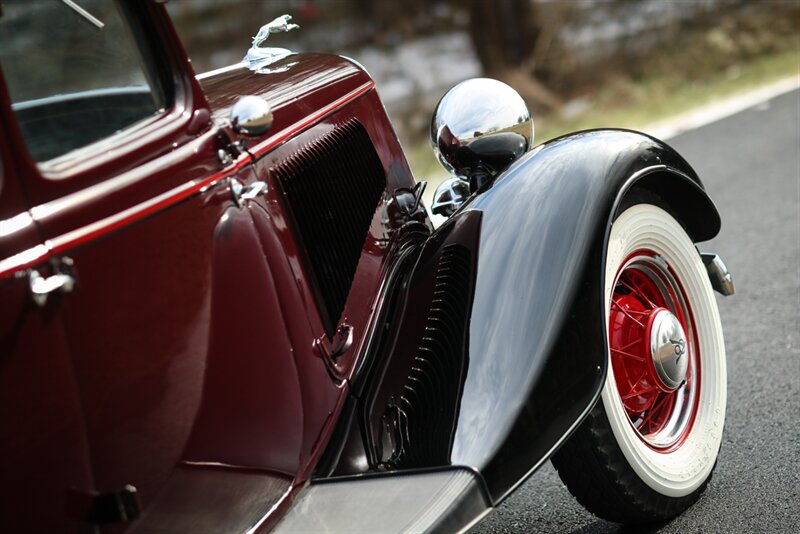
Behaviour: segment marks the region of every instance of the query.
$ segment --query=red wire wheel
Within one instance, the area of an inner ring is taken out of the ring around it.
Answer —
[[[725,347],[716,301],[704,264],[686,231],[668,212],[651,202],[629,206],[613,222],[606,250],[603,297],[607,335],[608,367],[600,399],[580,427],[552,458],[562,480],[581,504],[598,516],[615,522],[635,524],[666,520],[681,513],[698,499],[710,480],[722,440],[727,396]]]
[[[700,380],[700,367],[691,311],[679,283],[662,258],[652,250],[641,249],[634,252],[626,262],[617,277],[611,298],[608,329],[611,370],[614,374],[617,391],[633,428],[644,442],[656,450],[669,450],[680,445],[690,430],[696,413]]]

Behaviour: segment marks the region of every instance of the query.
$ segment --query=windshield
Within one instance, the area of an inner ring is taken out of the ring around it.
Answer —
[[[152,77],[120,3],[103,0],[3,0],[0,15],[0,62],[4,79],[22,132],[32,156],[39,161],[52,158],[102,138],[155,113],[164,107],[164,95]]]

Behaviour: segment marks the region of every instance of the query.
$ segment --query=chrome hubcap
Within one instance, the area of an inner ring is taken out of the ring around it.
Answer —
[[[619,397],[630,419],[631,424],[644,443],[658,451],[679,447],[688,434],[697,410],[700,381],[699,355],[695,340],[690,307],[679,283],[668,263],[661,257],[646,249],[640,249],[630,256],[620,270],[613,290],[609,313],[609,344],[611,364]]]
[[[688,346],[686,334],[677,317],[668,310],[661,308],[651,315],[649,332],[650,336],[650,349],[652,361],[661,387],[667,391],[674,391],[684,382],[687,372],[689,359],[687,351]]]

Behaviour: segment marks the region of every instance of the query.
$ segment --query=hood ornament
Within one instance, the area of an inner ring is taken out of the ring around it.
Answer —
[[[243,59],[249,69],[255,72],[262,73],[269,73],[270,71],[266,68],[271,64],[294,53],[286,48],[268,47],[261,46],[271,34],[277,33],[286,32],[299,28],[299,25],[288,22],[293,18],[289,15],[285,14],[276,18],[270,22],[262,26],[252,40],[252,45]]]
[[[287,32],[299,28],[299,25],[288,22],[293,18],[289,15],[285,14],[278,17],[272,21],[262,26],[256,36],[253,38],[252,43],[254,47],[259,47],[268,38],[270,34],[275,33]]]

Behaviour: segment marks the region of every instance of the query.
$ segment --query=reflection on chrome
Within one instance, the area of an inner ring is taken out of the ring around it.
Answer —
[[[252,45],[243,59],[244,63],[252,70],[256,72],[265,73],[264,67],[294,53],[286,48],[266,47],[261,47],[262,43],[273,33],[287,32],[300,27],[296,24],[289,22],[292,16],[285,14],[262,26],[256,35],[252,40]]]
[[[257,96],[250,95],[240,97],[230,110],[230,121],[234,130],[243,135],[248,136],[259,136],[265,134],[271,127],[273,120],[273,116],[270,105],[262,98]]]
[[[486,78],[476,78],[461,82],[445,94],[437,106],[431,124],[431,134],[434,152],[442,165],[450,172],[468,178],[472,191],[478,190],[531,148],[533,141],[533,122],[525,102],[515,90],[500,81]]]
[[[470,187],[468,182],[458,177],[453,177],[442,182],[435,191],[431,208],[432,213],[443,216],[448,217],[457,211],[460,206],[466,201],[470,194]]]
[[[653,315],[651,320],[650,341],[650,349],[654,367],[658,378],[667,390],[673,391],[684,383],[688,367],[689,357],[684,357],[688,348],[688,343],[686,335],[677,317],[670,310],[662,309]]]
[[[49,247],[45,245],[37,245],[31,248],[0,261],[0,276],[4,275],[34,264],[47,258],[50,251]]]
[[[24,212],[5,220],[0,220],[0,237],[5,237],[11,235],[32,225],[33,223],[33,219],[29,212]]]

